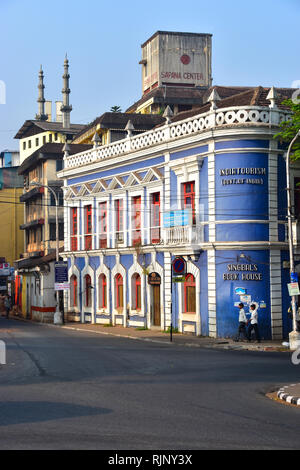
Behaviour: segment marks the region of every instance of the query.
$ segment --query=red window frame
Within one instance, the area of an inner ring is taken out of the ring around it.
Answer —
[[[85,278],[85,307],[91,307],[92,301],[91,303],[92,298],[91,287],[91,276],[88,274],[86,274],[84,280]]]
[[[116,308],[119,309],[123,308],[123,302],[124,304],[123,298],[123,294],[121,299],[120,297],[119,288],[122,287],[123,287],[122,291],[124,295],[124,293],[123,288],[124,290],[123,283],[123,278],[121,274],[117,274],[115,277],[116,296]]]
[[[91,250],[92,248],[92,205],[88,205],[84,207],[85,213],[85,250]]]
[[[99,308],[107,308],[107,283],[105,274],[102,273],[99,277]]]
[[[123,199],[117,199],[116,201],[115,199],[115,203],[116,221],[116,232],[122,232],[123,230]]]
[[[73,274],[71,277],[70,282],[71,280],[72,298],[71,296],[72,303],[71,307],[77,307],[77,286],[78,288],[77,276]]]
[[[160,225],[161,221],[160,216],[161,218],[160,211],[160,192],[156,192],[158,193],[152,193],[151,202],[151,242],[154,243],[159,243],[160,241]]]
[[[141,309],[141,278],[139,274],[137,272],[134,276],[134,280],[135,298],[135,306],[134,304],[135,310],[140,311]]]
[[[183,183],[183,207],[186,208],[191,208],[192,210],[192,222],[194,226],[196,224],[195,203],[195,182],[193,181],[189,182]]]
[[[184,313],[197,313],[188,310],[189,305],[188,304],[188,288],[193,287],[195,290],[195,297],[196,295],[196,284],[195,279],[193,275],[189,273],[186,276],[184,284]],[[196,305],[196,298],[195,300],[195,307]],[[196,306],[195,309],[196,311]]]
[[[77,215],[78,215],[76,207],[72,207],[71,210],[71,251],[77,251],[77,243],[78,225],[78,220]]]
[[[132,197],[132,209],[133,214],[132,219],[132,237],[133,245],[140,244],[141,242],[141,195]]]
[[[100,239],[100,248],[106,248],[107,246],[107,202],[103,202],[99,203],[99,219]]]

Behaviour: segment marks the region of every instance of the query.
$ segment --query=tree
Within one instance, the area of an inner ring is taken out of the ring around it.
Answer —
[[[281,131],[274,136],[274,138],[280,140],[280,142],[286,142],[288,145],[296,135],[300,128],[300,104],[299,100],[294,100],[288,99],[290,100],[286,100],[281,103],[289,107],[292,113],[292,116],[290,120],[284,121],[280,124]],[[300,140],[298,139],[293,146],[292,151],[293,152],[291,156],[292,160],[296,160],[300,159]]]
[[[122,112],[121,107],[119,106],[115,106],[117,105],[111,107],[110,112],[116,113],[118,112]]]

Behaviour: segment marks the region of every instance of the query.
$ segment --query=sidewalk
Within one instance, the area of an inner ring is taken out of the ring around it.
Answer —
[[[78,331],[86,331],[101,334],[127,338],[163,344],[170,345],[174,345],[188,347],[212,348],[236,350],[269,351],[288,351],[290,350],[282,345],[282,341],[263,341],[260,343],[236,342],[231,339],[227,339],[204,337],[198,337],[193,335],[177,333],[173,333],[172,338],[172,343],[170,340],[170,333],[163,332],[159,329],[144,330],[135,328],[127,328],[116,326],[105,326],[97,324],[93,324],[67,323],[60,328],[70,329]]]

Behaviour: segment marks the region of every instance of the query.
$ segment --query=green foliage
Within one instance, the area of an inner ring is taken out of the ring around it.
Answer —
[[[295,103],[290,99],[286,100],[281,103],[287,105],[290,109],[292,113],[292,118],[287,121],[283,121],[280,125],[281,131],[273,137],[278,140],[282,143],[285,143],[289,144],[298,132],[300,128],[300,102]],[[293,146],[292,150],[291,159],[295,161],[296,160],[300,159],[300,139],[298,139]]]
[[[114,106],[112,106],[110,110],[110,112],[118,113],[116,112],[122,112],[121,107],[116,105]]]

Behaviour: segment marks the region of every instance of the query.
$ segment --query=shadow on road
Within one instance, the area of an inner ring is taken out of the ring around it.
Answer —
[[[79,405],[74,405],[67,403],[48,402],[42,401],[41,402],[21,401],[16,402],[13,401],[9,402],[0,402],[0,426],[12,425],[16,424],[41,422],[60,419],[89,416],[97,416],[107,414],[112,412],[112,410],[104,408],[83,406]]]

